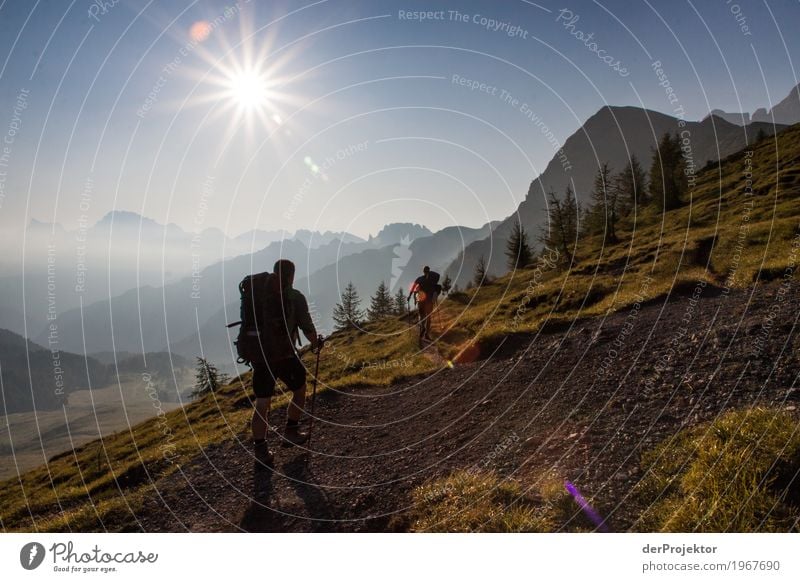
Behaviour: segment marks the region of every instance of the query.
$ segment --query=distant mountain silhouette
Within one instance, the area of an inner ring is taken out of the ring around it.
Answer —
[[[800,123],[800,84],[799,84],[791,90],[788,95],[770,110],[766,108],[760,108],[751,114],[746,112],[736,113],[732,113],[717,109],[712,110],[708,117],[715,116],[734,124],[742,126],[755,122],[771,123],[786,125],[790,125]]]
[[[282,231],[254,231],[232,238],[217,228],[208,228],[196,233],[184,231],[175,224],[164,225],[134,212],[118,210],[107,213],[97,222],[67,230],[60,224],[32,220],[22,232],[2,232],[4,252],[0,260],[0,326],[24,335],[27,320],[27,335],[35,339],[47,324],[48,306],[52,304],[59,314],[100,301],[119,296],[136,287],[158,288],[178,283],[223,260],[259,252],[273,242],[285,241],[289,244],[298,238],[313,240],[316,249],[337,242],[319,254],[333,261],[338,252],[349,252],[339,248],[339,240],[356,243],[365,241],[348,233],[317,233],[306,230],[293,233]],[[69,349],[83,351],[78,333],[68,339],[77,342]],[[109,344],[92,345],[91,350],[108,350]],[[48,297],[48,281],[55,295]],[[140,346],[130,346],[135,352],[143,350]],[[25,256],[21,256],[23,239],[25,243]],[[151,349],[164,348],[164,344]]]
[[[389,245],[399,244],[404,238],[408,238],[412,241],[419,238],[429,236],[433,234],[428,228],[422,225],[410,223],[392,223],[383,227],[375,237],[370,236],[369,241],[373,247],[383,247]]]
[[[652,155],[661,136],[666,132],[675,133],[686,130],[690,132],[693,161],[698,172],[709,160],[720,159],[746,146],[746,135],[754,139],[760,129],[771,135],[775,129],[772,124],[760,123],[750,125],[745,129],[718,118],[708,118],[700,122],[686,122],[685,127],[679,128],[678,119],[665,114],[636,107],[605,106],[587,120],[584,125],[569,137],[564,144],[562,155],[557,154],[548,164],[544,172],[531,183],[526,197],[521,203],[516,213],[502,221],[488,239],[475,242],[466,249],[458,261],[462,268],[456,282],[464,286],[470,279],[480,257],[484,256],[490,276],[506,273],[505,245],[514,223],[520,219],[533,240],[545,218],[545,197],[551,189],[562,197],[568,184],[572,183],[579,200],[587,201],[596,172],[602,163],[608,162],[614,172],[619,172],[627,165],[631,156],[635,155],[645,169],[649,169]],[[459,265],[452,264],[449,271],[456,272]]]
[[[57,322],[65,349],[83,352],[84,340],[87,353],[104,351],[113,345],[116,350],[134,352],[166,350],[168,345],[178,342],[194,333],[225,305],[234,299],[238,302],[238,284],[246,274],[271,270],[276,259],[287,258],[296,262],[298,280],[351,255],[374,247],[374,242],[346,242],[357,237],[344,233],[322,233],[319,238],[329,240],[326,244],[310,249],[302,242],[294,238],[277,241],[254,253],[240,255],[208,266],[196,274],[159,287],[148,285],[128,290],[111,298],[93,302],[80,309],[71,309],[59,314]],[[412,239],[428,229],[414,225],[406,230]],[[400,231],[392,225],[387,225],[385,237],[389,240]],[[34,338],[42,341],[47,335],[47,326],[41,326]],[[197,351],[179,351],[175,352],[190,357],[200,354],[199,347]],[[238,318],[238,308],[234,320]]]
[[[319,232],[302,229],[298,229],[295,233],[293,238],[300,241],[310,249],[315,249],[333,242],[342,243],[365,243],[364,239],[346,232],[333,232],[331,231]]]

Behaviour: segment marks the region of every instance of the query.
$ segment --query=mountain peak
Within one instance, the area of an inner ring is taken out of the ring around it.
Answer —
[[[121,210],[113,210],[106,213],[96,224],[96,226],[109,225],[113,223],[118,226],[131,225],[136,225],[140,224],[145,225],[154,225],[159,224],[154,220],[143,216],[133,211]]]

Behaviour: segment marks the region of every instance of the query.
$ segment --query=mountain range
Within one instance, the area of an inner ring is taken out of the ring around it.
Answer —
[[[772,124],[793,125],[791,124],[800,123],[800,83],[792,89],[786,97],[770,109],[764,108],[760,108],[751,114],[746,112],[732,113],[717,109],[712,110],[709,115],[721,118],[733,124],[743,126],[755,122],[760,122]]]
[[[339,243],[358,244],[367,242],[350,233],[299,231],[295,232],[252,230],[235,237],[230,237],[211,227],[196,233],[183,230],[175,224],[162,224],[133,212],[113,210],[95,223],[69,230],[59,223],[47,223],[33,220],[21,231],[5,230],[0,236],[5,251],[0,259],[0,327],[31,337],[37,335],[47,322],[48,308],[52,307],[61,313],[122,295],[133,289],[140,288],[169,286],[222,261],[239,256],[249,256],[274,243],[302,241],[307,248],[336,247]]]

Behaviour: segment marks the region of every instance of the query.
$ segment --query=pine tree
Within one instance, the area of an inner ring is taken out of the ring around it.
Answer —
[[[755,141],[757,143],[762,141],[766,139],[767,135],[763,127],[758,130]]]
[[[615,178],[614,183],[615,196],[620,213],[625,216],[640,208],[648,203],[647,188],[647,173],[642,167],[635,155],[632,155],[628,164],[622,172]]]
[[[363,318],[364,314],[360,307],[360,298],[354,285],[351,280],[341,295],[341,302],[334,307],[333,318],[336,330],[346,329],[356,327]]]
[[[399,287],[395,295],[393,300],[394,312],[397,315],[404,315],[408,312],[407,297],[403,288]]]
[[[532,261],[532,252],[528,240],[528,235],[519,221],[514,223],[511,234],[506,244],[506,254],[509,270],[514,271],[519,268],[523,268],[529,265]]]
[[[392,314],[394,306],[394,300],[389,291],[385,283],[381,281],[375,293],[371,298],[371,303],[367,313],[369,321],[376,321],[386,317]]]
[[[653,153],[650,174],[649,190],[654,202],[665,211],[680,207],[682,203],[682,197],[687,188],[687,181],[684,172],[685,165],[681,150],[680,138],[676,135],[673,139],[668,132],[662,136],[657,149]]]
[[[448,273],[446,272],[443,280],[441,284],[442,286],[442,290],[443,294],[447,295],[451,289],[452,285],[452,280]]]
[[[485,257],[481,256],[476,264],[475,269],[473,275],[472,283],[477,287],[481,287],[485,283],[487,278]]]
[[[618,219],[617,203],[618,203],[617,191],[612,185],[612,177],[610,168],[608,163],[603,163],[598,170],[594,179],[593,188],[590,194],[591,203],[586,212],[583,233],[590,235],[604,235],[605,244],[610,244],[616,242],[616,227]]]
[[[571,186],[567,186],[564,199],[560,200],[552,190],[548,194],[548,226],[543,227],[539,239],[545,246],[557,249],[562,262],[567,264],[571,263],[573,255],[573,249],[576,243],[580,221],[581,208],[577,201]]]
[[[565,196],[562,208],[564,212],[564,232],[570,248],[573,249],[576,244],[581,222],[582,210],[581,206],[577,200],[577,196],[570,185],[568,185],[565,192]]]
[[[195,397],[199,397],[211,392],[215,392],[229,381],[228,375],[224,374],[220,374],[217,368],[205,358],[197,357],[196,362],[195,384],[190,396]]]

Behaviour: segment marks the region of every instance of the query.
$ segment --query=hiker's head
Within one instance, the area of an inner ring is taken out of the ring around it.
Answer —
[[[288,287],[292,285],[295,272],[295,264],[291,261],[286,259],[282,259],[275,262],[273,269],[273,273],[278,276],[282,287]]]
[[[423,270],[423,274],[427,277],[430,271],[430,270],[429,266],[424,266]]]

